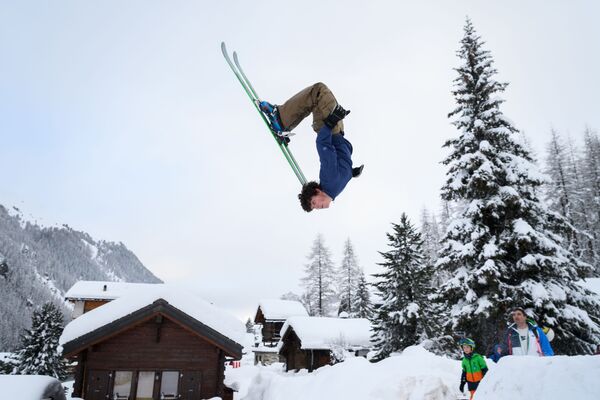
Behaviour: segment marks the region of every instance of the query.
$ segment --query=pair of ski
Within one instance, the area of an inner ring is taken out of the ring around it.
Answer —
[[[221,49],[224,57],[230,67],[258,112],[267,126],[270,132],[296,176],[303,186],[307,181],[299,166],[290,150],[288,145],[283,137],[281,137],[279,133],[274,130],[268,118],[261,110],[259,106],[261,101],[255,90],[243,71],[240,65],[237,54],[234,50],[233,55],[233,62],[231,61],[224,42],[221,42]]]

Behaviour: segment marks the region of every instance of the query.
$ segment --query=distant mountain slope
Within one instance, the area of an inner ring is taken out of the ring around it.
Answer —
[[[25,220],[17,208],[8,209],[0,205],[0,322],[0,351],[11,351],[19,344],[19,337],[24,327],[29,326],[32,311],[43,302],[52,301],[62,306],[67,321],[70,315],[69,307],[63,301],[63,295],[77,280],[94,280],[151,283],[158,283],[162,281],[154,276],[124,244],[104,241],[96,241],[86,233],[75,230],[66,225],[58,227],[43,227]]]

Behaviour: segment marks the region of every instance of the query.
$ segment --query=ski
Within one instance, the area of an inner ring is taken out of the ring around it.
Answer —
[[[257,93],[242,69],[236,52],[233,53],[234,62],[231,61],[224,42],[221,42],[221,50],[226,61],[242,86],[255,108],[262,118],[290,166],[301,184],[304,185],[307,181],[292,153],[284,139],[277,134],[272,127],[269,121],[259,107],[260,99]]]

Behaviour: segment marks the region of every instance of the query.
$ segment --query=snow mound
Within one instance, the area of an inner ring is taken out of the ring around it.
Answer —
[[[245,367],[228,371],[226,377],[226,386],[238,388],[242,400],[306,400],[334,399],[355,400],[457,400],[461,371],[460,362],[435,355],[420,347],[415,346],[408,348],[401,354],[373,364],[361,357],[351,358],[333,366],[322,367],[311,373],[304,370],[297,373],[286,373],[271,367]]]
[[[37,399],[48,398],[62,392],[62,387],[59,381],[53,377],[37,375],[0,375],[0,387],[2,390],[2,399]],[[64,399],[64,395],[57,398]]]
[[[576,399],[597,399],[600,392],[600,356],[555,356],[551,357],[503,357],[496,367],[487,375],[480,385],[475,396],[477,400],[503,400],[536,399],[553,400]]]

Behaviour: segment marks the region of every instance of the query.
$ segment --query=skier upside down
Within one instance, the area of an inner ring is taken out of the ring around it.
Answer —
[[[351,113],[338,104],[333,94],[325,84],[317,83],[299,92],[281,105],[276,106],[264,101],[260,102],[259,107],[269,118],[272,127],[286,144],[290,139],[283,133],[292,131],[305,117],[312,113],[313,117],[312,127],[317,134],[316,143],[320,161],[319,182],[311,181],[303,185],[301,192],[298,196],[302,208],[307,212],[317,209],[329,208],[330,204],[344,189],[351,178],[360,176],[364,165],[353,169],[351,156],[353,151],[351,143],[345,138],[343,120],[346,115]]]

